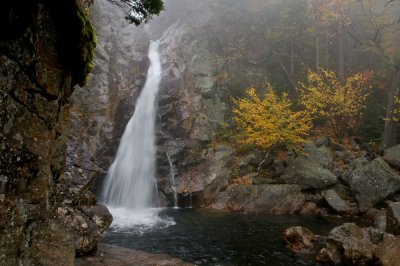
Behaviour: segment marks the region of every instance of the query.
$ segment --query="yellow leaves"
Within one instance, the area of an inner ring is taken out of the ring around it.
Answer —
[[[268,85],[264,98],[259,98],[254,88],[246,90],[247,98],[232,99],[235,106],[233,110],[234,120],[239,133],[239,138],[238,142],[242,144],[254,144],[259,147],[264,149],[268,149],[276,145],[295,145],[303,142],[311,127],[311,121],[307,113],[303,112],[295,112],[291,110],[292,103],[286,94],[278,96],[271,85]]]
[[[366,81],[361,74],[356,74],[347,78],[345,84],[341,85],[335,73],[332,71],[320,68],[318,73],[309,70],[306,84],[300,82],[300,101],[310,115],[314,118],[322,118],[326,120],[334,134],[339,136],[353,129],[358,125],[362,112],[365,107],[365,101],[368,95],[365,91],[365,85]]]

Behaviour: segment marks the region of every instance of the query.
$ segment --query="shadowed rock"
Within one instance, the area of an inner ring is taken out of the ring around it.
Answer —
[[[140,251],[109,245],[100,244],[97,251],[90,256],[76,258],[75,262],[75,266],[107,266],[111,265],[116,266],[128,266],[132,265],[149,266],[154,266],[156,265],[161,266],[188,266],[193,264],[185,262],[179,259],[170,257],[170,256],[162,254],[152,254]]]
[[[279,178],[284,182],[290,184],[296,184],[300,185],[304,189],[311,189],[309,188],[319,189],[328,187],[338,183],[337,177],[329,170],[324,168],[317,162],[304,159],[305,158],[298,157],[291,163],[289,165],[284,172],[284,174]]]

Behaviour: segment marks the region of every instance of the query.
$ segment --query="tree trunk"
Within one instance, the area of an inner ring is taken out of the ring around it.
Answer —
[[[343,29],[343,25],[340,21],[338,24],[338,77],[341,84],[343,85],[345,81],[345,76],[344,57],[344,40]]]
[[[295,58],[294,49],[294,44],[292,39],[291,44],[290,60],[290,75],[293,76],[294,76],[294,56]]]
[[[396,131],[397,123],[394,119],[394,112],[396,107],[396,103],[395,98],[399,94],[400,80],[400,67],[397,67],[397,69],[393,80],[390,88],[387,107],[386,114],[385,125],[384,129],[383,144],[384,148],[387,148],[396,145]]]
[[[317,71],[320,66],[320,55],[319,38],[318,33],[317,31],[316,44],[316,66],[315,64]]]
[[[329,56],[330,40],[330,33],[328,32],[326,32],[325,37],[325,52],[324,61],[325,67],[328,67],[329,63]]]

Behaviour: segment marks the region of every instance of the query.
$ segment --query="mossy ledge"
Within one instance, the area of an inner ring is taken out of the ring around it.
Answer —
[[[69,1],[64,0],[57,4],[51,4],[55,10],[54,14],[59,14],[60,16],[55,17],[58,28],[61,57],[65,65],[70,68],[72,73],[72,83],[83,86],[87,83],[89,74],[93,68],[92,62],[96,45],[96,37],[95,30],[91,22],[86,4],[79,0]]]

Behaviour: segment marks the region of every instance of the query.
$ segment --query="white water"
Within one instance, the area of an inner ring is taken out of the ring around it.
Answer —
[[[172,162],[170,157],[168,153],[166,153],[169,164],[170,170],[170,182],[171,188],[173,192],[174,200],[174,208],[178,208],[177,195],[176,184],[175,179],[175,175]]]
[[[159,214],[162,209],[160,208],[153,208],[131,211],[124,208],[120,208],[108,207],[113,216],[113,222],[111,227],[114,232],[123,232],[127,234],[141,235],[149,231],[156,229],[156,230],[163,229],[167,228],[176,224],[176,223],[172,218],[168,216],[160,217]]]
[[[155,177],[155,163],[156,151],[155,140],[156,96],[158,91],[161,78],[161,65],[159,51],[159,41],[150,43],[149,53],[150,65],[146,82],[137,101],[135,111],[128,123],[121,139],[115,160],[109,169],[106,177],[101,196],[102,201],[109,207],[114,217],[116,223],[121,222],[125,219],[128,219],[135,224],[135,220],[142,220],[143,223],[148,223],[142,213],[148,213],[148,217],[153,217],[152,213],[143,210],[152,207],[152,203],[157,201],[157,189]]]

